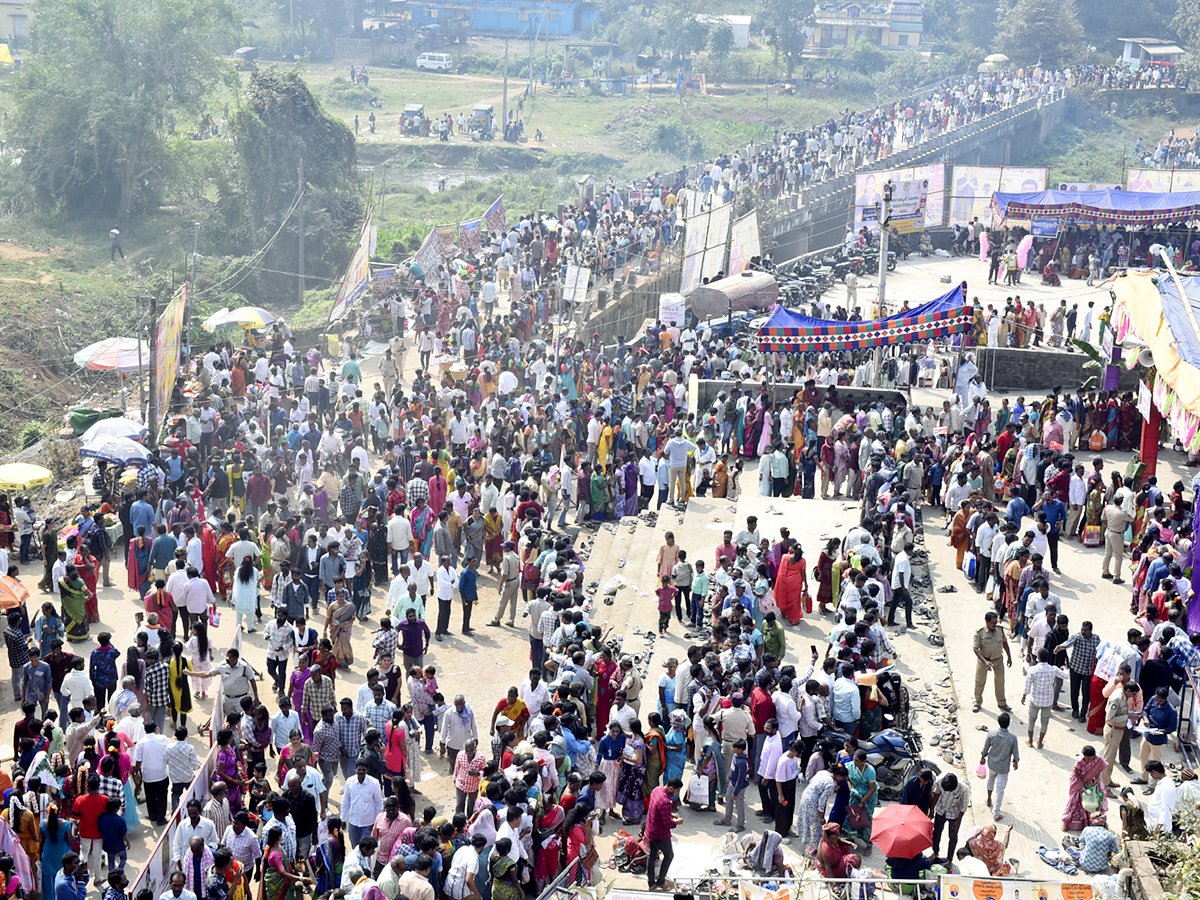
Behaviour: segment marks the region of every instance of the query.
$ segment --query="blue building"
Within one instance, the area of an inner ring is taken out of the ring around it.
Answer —
[[[581,0],[428,0],[410,0],[409,7],[413,23],[419,26],[434,25],[456,18],[469,17],[472,32],[512,35],[527,35],[531,32],[543,35],[568,36],[590,25],[597,15],[596,10]]]

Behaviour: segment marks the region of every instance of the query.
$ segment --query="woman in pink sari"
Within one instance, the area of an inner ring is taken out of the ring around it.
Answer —
[[[1094,824],[1102,824],[1106,821],[1107,803],[1101,777],[1107,766],[1104,760],[1096,754],[1094,747],[1086,745],[1072,770],[1069,781],[1067,804],[1062,817],[1062,826],[1064,831],[1077,831]],[[1083,805],[1085,790],[1092,796],[1099,795],[1099,808],[1095,810],[1087,810]]]

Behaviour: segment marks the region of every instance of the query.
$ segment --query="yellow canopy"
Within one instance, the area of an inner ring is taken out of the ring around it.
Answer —
[[[0,43],[0,65],[4,65],[13,66],[15,63],[8,44],[4,43]]]
[[[51,483],[53,476],[50,470],[40,466],[24,463],[11,463],[4,465],[0,465],[0,490],[24,490],[31,487],[47,485]]]

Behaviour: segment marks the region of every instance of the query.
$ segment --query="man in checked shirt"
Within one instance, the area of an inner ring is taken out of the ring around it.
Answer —
[[[354,772],[354,766],[362,744],[364,734],[369,725],[368,721],[364,716],[354,712],[354,703],[348,698],[342,698],[340,702],[340,712],[335,721],[338,733],[340,767],[344,780],[348,780]]]
[[[1041,716],[1041,728],[1036,747],[1042,750],[1058,682],[1069,677],[1066,669],[1057,668],[1050,663],[1051,652],[1044,647],[1037,651],[1037,664],[1028,669],[1026,676],[1022,704],[1028,700],[1028,729],[1027,746],[1034,746],[1033,741],[1036,720]]]

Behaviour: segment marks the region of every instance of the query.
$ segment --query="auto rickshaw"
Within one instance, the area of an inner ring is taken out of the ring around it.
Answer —
[[[405,104],[402,119],[402,132],[406,135],[418,135],[427,134],[426,127],[425,105],[418,103]]]
[[[490,104],[479,104],[474,107],[468,123],[469,132],[472,140],[476,141],[493,139],[494,124],[495,120],[494,111],[494,106]]]
[[[239,48],[235,50],[232,57],[237,70],[242,71],[252,70],[257,68],[257,62],[256,62],[258,51],[256,47],[247,46]]]

